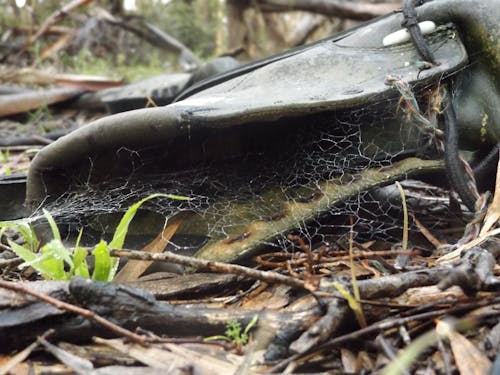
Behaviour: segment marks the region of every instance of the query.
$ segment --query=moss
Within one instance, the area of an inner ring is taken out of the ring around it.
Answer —
[[[476,47],[472,49],[481,54],[481,59],[497,85],[500,84],[500,28],[497,26],[490,29],[484,28],[489,24],[471,23],[468,28],[466,36],[469,42],[468,45]]]

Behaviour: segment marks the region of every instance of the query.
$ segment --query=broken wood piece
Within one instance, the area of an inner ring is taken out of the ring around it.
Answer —
[[[500,280],[494,276],[494,267],[500,255],[500,246],[498,241],[490,241],[487,245],[493,250],[489,251],[482,247],[474,247],[466,251],[462,256],[459,265],[452,268],[449,274],[441,280],[438,286],[442,291],[452,286],[457,285],[463,290],[466,295],[471,296],[475,295],[478,291],[500,291]]]
[[[66,101],[82,94],[82,93],[86,91],[78,88],[51,88],[53,89],[39,90],[35,90],[19,94],[5,95],[0,96],[0,117],[22,113],[42,107]]]
[[[44,302],[40,302],[41,306],[50,306],[51,311],[39,315],[33,319],[25,318],[0,327],[0,351],[9,350],[23,346],[32,341],[48,328],[55,328],[54,340],[86,342],[93,336],[113,336],[122,335],[117,331],[102,330],[102,320],[114,323],[126,329],[135,329],[139,327],[152,332],[157,335],[188,336],[209,336],[223,333],[226,328],[226,323],[231,320],[238,320],[244,327],[255,317],[256,311],[246,311],[242,312],[229,309],[218,309],[196,308],[179,305],[172,305],[156,301],[153,295],[144,291],[110,283],[97,282],[81,278],[73,278],[69,283],[61,281],[63,289],[68,288],[70,295],[62,295],[59,305],[63,306],[69,301],[83,307],[92,313],[92,318],[88,313],[83,316],[75,316],[67,311],[82,310],[82,307],[73,306],[73,310],[61,311]],[[320,312],[318,308],[311,308],[306,311],[287,313],[259,312],[259,324],[266,324],[266,331],[271,338],[281,329],[285,328],[297,332],[303,331],[319,317]],[[0,323],[5,322],[4,316],[15,314],[18,309],[8,307],[8,299],[0,311]],[[33,283],[25,283],[27,289]],[[11,294],[10,299],[19,297]],[[96,317],[101,317],[98,323]]]

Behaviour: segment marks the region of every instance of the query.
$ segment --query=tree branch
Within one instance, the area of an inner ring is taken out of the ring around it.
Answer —
[[[300,10],[332,16],[362,21],[371,19],[391,12],[399,8],[399,3],[383,3],[377,4],[354,2],[343,0],[257,0],[261,10],[266,11],[276,11],[280,12],[294,10]]]

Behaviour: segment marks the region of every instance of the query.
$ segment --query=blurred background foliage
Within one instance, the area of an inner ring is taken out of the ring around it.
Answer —
[[[229,55],[243,61],[255,60],[304,43],[319,39],[355,25],[356,21],[343,17],[291,9],[294,2],[290,1],[290,11],[286,7],[287,1],[280,1],[285,7],[277,10],[269,7],[273,1],[254,0],[70,0],[63,2],[55,0],[0,0],[0,63],[21,66],[52,67],[58,71],[69,71],[88,74],[103,74],[133,79],[167,71],[177,71],[187,68],[179,64],[179,52],[157,47],[145,37],[126,29],[128,25],[147,22],[181,43],[202,62],[218,56]],[[71,5],[41,36],[34,38],[48,20],[60,11]],[[361,3],[371,3],[378,0],[357,0]],[[389,3],[397,3],[401,0],[384,0]],[[121,25],[109,20],[120,20]]]
[[[36,41],[29,50],[21,64],[31,64],[37,60],[41,52],[65,33],[79,29],[74,40],[46,61],[51,64],[56,63],[58,70],[72,70],[93,75],[99,71],[107,72],[106,66],[110,64],[117,68],[119,73],[128,74],[119,68],[124,65],[135,67],[148,75],[149,70],[177,70],[176,57],[167,51],[159,50],[132,33],[117,27],[112,27],[100,18],[101,10],[108,11],[111,15],[124,18],[139,17],[169,34],[184,44],[203,60],[210,59],[223,49],[222,22],[224,2],[219,0],[196,0],[192,1],[174,0],[166,4],[156,0],[138,0],[134,10],[127,10],[122,3],[116,6],[117,1],[95,1],[70,13],[49,30],[43,38]],[[11,56],[5,56],[22,45],[26,39],[35,34],[37,30],[49,16],[60,9],[65,4],[56,0],[41,0],[29,1],[20,9],[14,1],[0,0],[0,49],[4,62],[12,61]]]

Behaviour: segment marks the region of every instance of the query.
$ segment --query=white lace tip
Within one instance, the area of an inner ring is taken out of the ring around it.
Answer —
[[[401,29],[386,36],[384,38],[382,42],[384,46],[389,46],[398,44],[406,42],[410,40],[410,35],[407,29]],[[436,24],[432,21],[422,21],[418,25],[423,35],[428,34],[436,30]]]

